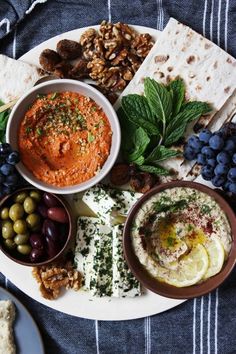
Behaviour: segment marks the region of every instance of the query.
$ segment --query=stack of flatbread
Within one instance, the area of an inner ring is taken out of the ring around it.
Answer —
[[[1,301],[0,302],[0,353],[3,354],[15,354],[16,352],[16,347],[14,342],[13,325],[15,318],[15,308],[13,302],[9,300],[3,300]]]
[[[164,30],[143,63],[130,83],[123,92],[116,103],[115,108],[119,107],[123,96],[133,93],[142,94],[144,90],[143,81],[144,77],[150,77],[165,84],[171,80],[179,76],[184,80],[186,88],[186,100],[192,100],[205,101],[211,104],[213,110],[209,115],[203,116],[196,122],[189,124],[185,137],[186,139],[200,128],[209,127],[213,131],[219,129],[224,122],[231,120],[236,111],[236,60],[223,50],[213,43],[194,31],[190,28],[171,18]],[[193,163],[184,161],[183,158],[176,157],[165,161],[162,165],[167,168],[174,168],[177,172],[177,176],[171,177],[163,177],[163,182],[172,179],[194,179],[198,171],[193,167]]]
[[[20,97],[36,83],[41,77],[45,76],[44,72],[36,66],[19,60],[15,60],[4,55],[0,55],[0,100],[7,103],[15,99]]]

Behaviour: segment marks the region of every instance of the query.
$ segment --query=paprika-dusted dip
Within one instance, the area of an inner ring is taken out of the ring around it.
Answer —
[[[26,113],[20,125],[18,144],[22,162],[34,175],[38,179],[46,183],[59,187],[74,185],[87,181],[98,173],[108,158],[110,151],[112,139],[112,130],[108,119],[100,106],[92,99],[75,92],[55,92],[42,95],[38,95],[35,101]]]

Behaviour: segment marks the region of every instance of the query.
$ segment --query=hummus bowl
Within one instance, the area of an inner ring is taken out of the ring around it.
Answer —
[[[179,299],[191,298],[203,295],[218,287],[227,277],[236,263],[236,217],[233,211],[223,197],[213,190],[206,186],[195,182],[180,181],[167,183],[154,188],[139,199],[130,212],[126,221],[124,229],[123,245],[125,257],[129,267],[138,280],[148,289],[162,296]]]
[[[108,173],[117,159],[120,147],[121,136],[118,118],[112,106],[105,96],[93,87],[85,83],[67,79],[60,79],[47,81],[34,87],[21,97],[11,112],[8,122],[6,133],[6,139],[15,150],[19,150],[21,161],[17,166],[19,173],[30,183],[37,188],[51,193],[64,194],[70,194],[84,191],[101,181]]]

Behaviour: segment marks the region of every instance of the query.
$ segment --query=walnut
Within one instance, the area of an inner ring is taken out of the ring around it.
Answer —
[[[81,37],[80,43],[83,48],[83,55],[86,60],[89,60],[87,67],[89,70],[89,76],[96,81],[98,85],[104,88],[109,89],[114,92],[118,92],[123,90],[132,78],[153,45],[153,44],[150,34],[139,34],[126,24],[120,23],[113,24],[105,21],[101,23],[98,33],[94,30],[90,29],[84,33]]]
[[[32,271],[33,276],[40,285],[40,291],[43,297],[50,300],[56,299],[60,294],[62,288],[70,289],[79,290],[81,286],[81,282],[82,278],[79,272],[73,268],[71,261],[65,261],[62,263],[51,264],[47,266],[34,267]]]

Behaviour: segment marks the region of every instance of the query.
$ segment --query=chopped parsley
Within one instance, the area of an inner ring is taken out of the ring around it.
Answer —
[[[88,142],[91,143],[95,140],[95,139],[94,135],[90,132],[88,132]]]
[[[206,214],[210,213],[211,209],[208,205],[204,204],[201,206],[201,212],[202,214]]]

